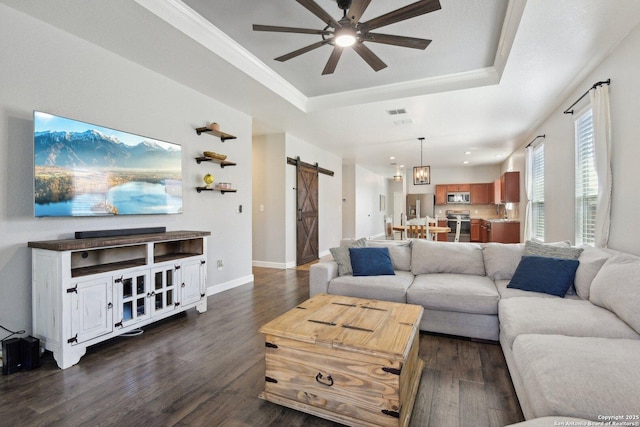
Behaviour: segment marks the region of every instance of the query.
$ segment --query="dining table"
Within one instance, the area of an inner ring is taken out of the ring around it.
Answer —
[[[401,233],[401,239],[404,239],[405,230],[407,234],[406,238],[426,238],[426,226],[423,224],[419,224],[417,225],[413,225],[401,226],[392,226],[393,231],[397,231]],[[451,233],[451,227],[435,226],[429,226],[428,231],[431,236],[432,240],[437,240],[437,235],[443,233]]]

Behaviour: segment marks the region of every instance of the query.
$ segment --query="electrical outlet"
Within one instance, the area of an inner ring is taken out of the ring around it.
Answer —
[[[217,268],[218,270],[222,270],[224,266],[223,261],[223,260],[219,259],[221,260],[217,260]]]

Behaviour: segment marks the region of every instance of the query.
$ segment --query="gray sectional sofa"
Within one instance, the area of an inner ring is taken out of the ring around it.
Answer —
[[[563,418],[599,422],[615,421],[612,416],[631,425],[640,425],[640,258],[620,252],[589,247],[573,248],[563,242],[544,246],[543,252],[549,249],[551,258],[556,256],[556,248],[574,254],[578,262],[572,286],[562,297],[508,287],[517,269],[521,277],[523,255],[537,255],[541,246],[533,244],[486,244],[435,242],[417,239],[408,241],[344,240],[341,251],[331,249],[335,260],[322,261],[312,266],[310,272],[310,294],[327,293],[416,304],[425,307],[420,330],[500,341],[525,419],[540,425],[552,425]],[[395,275],[353,276],[347,268],[340,276],[337,271],[349,261],[337,255],[348,246],[387,247]],[[554,279],[554,271],[541,271],[530,274],[538,280],[537,276]]]

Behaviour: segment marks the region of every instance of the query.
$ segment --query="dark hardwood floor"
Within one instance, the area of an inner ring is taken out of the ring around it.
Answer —
[[[209,297],[208,312],[199,315],[195,309],[144,328],[144,334],[134,337],[121,337],[93,346],[77,365],[65,370],[58,369],[50,353],[46,353],[39,369],[0,377],[0,426],[313,426],[333,426],[337,424],[261,400],[257,397],[264,384],[264,339],[257,331],[260,326],[308,297],[308,271],[254,268],[255,282]],[[499,345],[422,333],[420,337],[420,352],[425,365],[411,422],[412,427],[501,426],[524,420]]]

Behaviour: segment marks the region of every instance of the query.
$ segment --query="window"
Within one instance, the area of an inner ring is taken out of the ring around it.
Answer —
[[[575,216],[575,241],[576,245],[585,244],[593,245],[595,241],[595,226],[598,186],[598,181],[595,166],[595,150],[593,136],[593,128],[592,111],[590,109],[577,118],[575,124],[576,151],[575,178],[576,209]]]
[[[531,196],[532,218],[532,223],[531,238],[544,242],[544,155],[544,143],[540,143],[532,149],[532,192]]]

